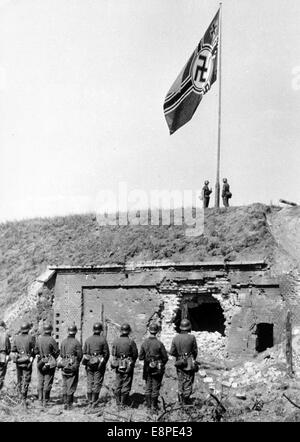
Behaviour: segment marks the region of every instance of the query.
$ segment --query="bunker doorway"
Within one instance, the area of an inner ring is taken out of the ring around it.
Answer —
[[[256,327],[256,351],[258,352],[262,352],[266,350],[268,348],[273,347],[274,343],[273,332],[273,324],[267,323],[258,323]]]
[[[178,311],[175,320],[175,327],[177,332],[181,332],[180,331],[179,327],[181,319],[186,318],[191,321],[192,331],[203,332],[201,331],[214,332],[219,332],[223,337],[225,334],[225,320],[222,309],[220,303],[216,299],[210,296],[204,300],[198,298],[198,302],[192,301],[194,302],[187,302],[183,301],[182,307]]]

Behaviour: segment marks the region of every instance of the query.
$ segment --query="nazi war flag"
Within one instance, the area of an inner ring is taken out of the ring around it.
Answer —
[[[188,122],[194,114],[205,93],[209,91],[212,85],[216,81],[217,75],[218,53],[219,29],[220,23],[219,16],[220,11],[218,11],[200,42],[170,89],[164,101],[164,114],[171,134]]]

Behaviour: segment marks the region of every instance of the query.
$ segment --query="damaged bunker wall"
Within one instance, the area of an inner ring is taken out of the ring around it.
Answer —
[[[83,341],[91,334],[92,326],[95,321],[104,319],[107,327],[107,336],[109,343],[117,336],[122,322],[129,322],[133,330],[133,336],[139,345],[145,336],[149,324],[152,320],[160,323],[161,329],[160,337],[169,351],[172,339],[183,317],[188,317],[192,323],[192,332],[197,338],[199,353],[203,352],[218,357],[229,355],[241,355],[250,356],[284,339],[286,310],[284,301],[281,296],[278,282],[268,276],[267,269],[256,264],[250,265],[234,264],[228,269],[221,263],[207,265],[203,264],[192,264],[163,265],[155,264],[127,268],[123,266],[90,268],[57,268],[54,305],[55,337],[61,340],[66,334],[69,323],[75,322],[79,330],[78,337]]]

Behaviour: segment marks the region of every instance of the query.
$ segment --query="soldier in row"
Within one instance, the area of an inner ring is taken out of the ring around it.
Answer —
[[[112,347],[112,355],[113,357],[111,366],[116,372],[116,379],[115,392],[116,404],[125,406],[128,405],[128,400],[133,378],[135,364],[138,357],[138,352],[136,344],[129,336],[131,329],[130,324],[125,323],[121,327],[120,337],[114,340]]]
[[[183,319],[180,324],[180,334],[178,334],[174,337],[171,345],[170,354],[176,358],[175,364],[178,378],[178,399],[180,404],[189,404],[193,386],[195,373],[199,369],[196,361],[198,350],[195,336],[191,334],[191,322],[187,319]]]
[[[139,355],[139,359],[144,361],[143,378],[145,381],[145,399],[147,408],[157,411],[158,407],[158,399],[166,364],[168,360],[167,352],[164,345],[156,336],[159,330],[158,324],[150,324],[149,331],[150,335],[142,344]]]
[[[5,375],[6,375],[8,361],[9,359],[9,355],[11,351],[11,346],[10,342],[9,337],[6,331],[6,325],[4,321],[0,321],[0,391],[1,391],[4,384]]]
[[[79,377],[79,371],[80,363],[82,359],[83,355],[82,347],[79,341],[75,337],[77,332],[77,328],[75,324],[68,327],[68,334],[67,338],[62,341],[60,351],[61,361],[61,366],[58,367],[62,369],[63,393],[63,397],[64,409],[71,409],[74,401],[74,394],[77,388]]]
[[[56,365],[56,361],[59,354],[59,349],[57,343],[51,335],[53,327],[49,324],[45,324],[43,328],[43,334],[37,338],[35,348],[35,353],[37,357],[38,388],[38,399],[41,405],[45,407],[48,405],[50,398],[50,394],[52,387],[55,373]]]
[[[12,360],[16,363],[17,377],[17,382],[18,390],[22,398],[22,402],[25,407],[28,391],[29,385],[31,381],[33,361],[35,357],[35,340],[33,336],[29,332],[31,326],[28,322],[21,325],[20,334],[16,335],[12,347]]]
[[[110,355],[109,348],[105,337],[101,335],[103,328],[102,323],[98,322],[93,325],[93,335],[88,338],[85,342],[83,350],[83,363],[86,367],[87,383],[87,396],[90,406],[96,406],[102,386],[107,362]]]

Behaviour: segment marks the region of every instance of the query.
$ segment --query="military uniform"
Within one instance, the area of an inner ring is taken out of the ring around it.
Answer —
[[[152,405],[155,410],[157,407],[158,398],[164,373],[165,364],[168,362],[168,356],[164,344],[155,337],[157,336],[151,336],[142,343],[140,350],[139,357],[140,360],[144,360],[143,377],[146,383],[145,390],[146,403],[148,408],[150,408],[152,403]],[[153,364],[155,368],[151,369],[151,364]],[[161,364],[161,369],[160,367],[158,364]]]
[[[79,368],[81,359],[83,355],[82,351],[82,347],[79,341],[75,337],[69,335],[66,339],[62,341],[60,351],[60,355],[63,359],[67,359],[70,357],[74,357],[74,362],[71,373],[66,373],[62,370],[63,390],[63,396],[64,404],[71,408],[74,398],[74,394],[77,388],[79,375]]]
[[[125,358],[131,358],[132,363],[126,372],[122,372],[116,367],[116,374],[115,393],[117,404],[126,405],[128,400],[129,394],[131,389],[134,371],[134,366],[138,356],[138,352],[137,347],[134,341],[127,336],[122,336],[122,335],[114,341],[112,345],[112,354],[114,358],[119,359],[123,356]]]
[[[50,394],[53,383],[55,372],[55,367],[50,367],[45,363],[50,357],[57,358],[59,354],[59,349],[57,343],[51,335],[45,333],[37,339],[35,348],[35,352],[38,357],[37,365],[38,381],[38,392],[39,400],[44,402],[44,405],[46,405],[50,398]]]
[[[17,354],[16,366],[17,370],[17,381],[18,389],[24,400],[26,401],[29,385],[31,381],[32,369],[32,364],[35,354],[34,350],[35,346],[35,341],[34,337],[27,332],[15,336],[12,348],[13,353]],[[22,359],[21,358],[27,355],[30,361],[23,363],[18,362],[18,358]]]
[[[11,350],[11,346],[9,338],[6,332],[4,331],[0,333],[0,362],[0,390],[1,390],[4,384],[5,374],[6,376],[8,357],[9,355]]]
[[[226,181],[223,185],[222,192],[222,198],[224,207],[229,207],[229,200],[228,193],[230,193],[230,187],[228,183]]]
[[[174,337],[172,342],[170,351],[170,355],[175,357],[177,362],[184,354],[191,355],[195,360],[197,357],[198,350],[195,336],[185,332],[182,332]],[[192,393],[192,389],[194,381],[194,371],[186,371],[182,368],[176,367],[178,379],[178,389],[179,401],[182,402],[187,403]]]
[[[210,190],[207,184],[205,184],[202,190],[203,200],[203,208],[208,208],[210,199],[210,195],[212,192],[212,190]]]
[[[94,403],[98,400],[101,389],[103,382],[106,368],[106,364],[109,358],[109,348],[106,339],[102,336],[98,334],[92,334],[85,342],[83,350],[84,355],[92,356],[96,356],[103,357],[103,363],[97,366],[96,369],[90,366],[88,361],[86,365],[87,383],[87,393],[89,401]]]

